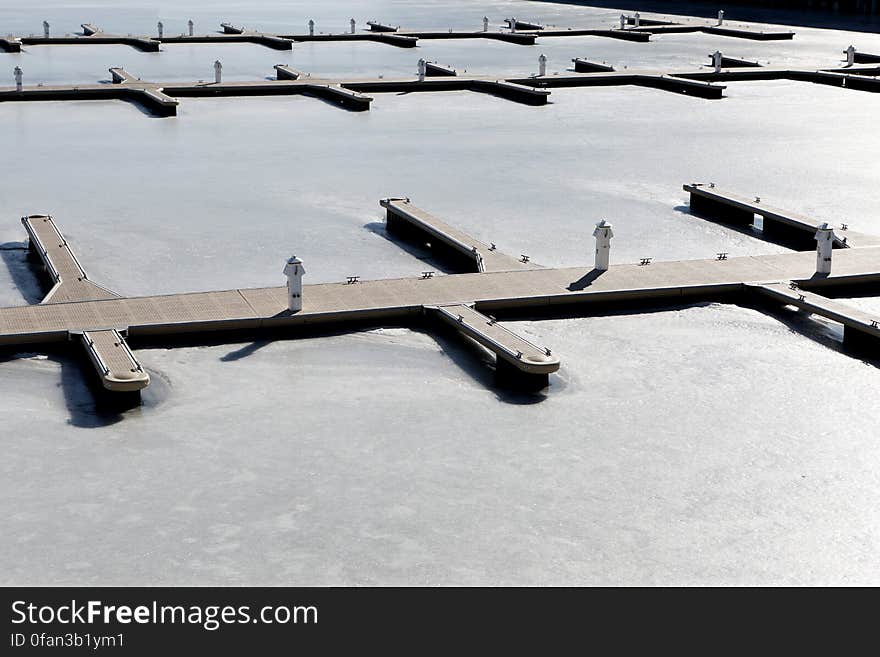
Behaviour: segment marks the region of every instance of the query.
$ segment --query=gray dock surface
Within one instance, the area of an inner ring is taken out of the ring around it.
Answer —
[[[22,222],[28,234],[31,250],[41,261],[52,283],[52,287],[42,303],[93,300],[118,297],[117,294],[95,283],[89,279],[69,245],[58,229],[50,216],[38,215],[22,217]]]
[[[107,330],[83,331],[79,337],[88,357],[99,376],[105,389],[115,392],[137,392],[147,387],[151,381],[149,375],[137,360],[120,333],[114,329]]]
[[[549,349],[537,346],[493,320],[478,312],[472,306],[465,304],[454,304],[441,306],[427,306],[425,309],[430,315],[477,342],[495,354],[498,359],[506,361],[512,368],[528,374],[547,375],[557,371],[561,365],[559,359],[551,353]]]
[[[815,278],[815,253],[803,252],[732,258],[720,262],[715,259],[615,265],[598,276],[590,267],[551,268],[381,280],[305,285],[303,311],[292,315],[287,309],[287,291],[285,286],[71,302],[0,308],[0,344],[64,342],[72,331],[128,327],[128,335],[167,335],[218,330],[340,325],[367,320],[404,321],[421,313],[423,307],[475,302],[477,311],[522,311],[610,301],[637,300],[647,303],[711,298],[720,293],[741,291],[746,283],[796,281],[801,287],[818,290],[844,285],[880,282],[880,247],[843,249],[836,253],[832,275]]]

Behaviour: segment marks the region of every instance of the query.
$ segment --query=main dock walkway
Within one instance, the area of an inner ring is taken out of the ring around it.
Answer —
[[[551,27],[519,20],[515,20],[515,30],[511,19],[506,19],[507,30],[404,29],[385,23],[367,21],[367,30],[332,33],[317,32],[280,34],[248,29],[222,22],[220,31],[206,34],[152,35],[123,35],[108,33],[91,23],[82,23],[82,34],[56,36],[36,35],[0,37],[0,52],[21,53],[23,46],[58,45],[89,45],[106,44],[127,45],[144,52],[159,52],[161,44],[240,43],[251,43],[277,50],[290,50],[295,42],[336,42],[371,41],[403,48],[416,47],[419,40],[448,39],[489,39],[520,45],[534,45],[538,37],[557,37],[590,36],[640,42],[648,42],[654,34],[702,32],[731,37],[758,40],[792,39],[795,33],[788,31],[762,30],[750,25],[718,26],[695,18],[683,23],[673,23],[643,19],[639,27],[607,28]]]
[[[130,335],[163,335],[231,329],[251,329],[326,325],[338,327],[367,320],[403,320],[422,313],[422,307],[475,303],[477,310],[514,312],[604,302],[638,300],[649,304],[665,301],[715,299],[719,294],[741,291],[747,283],[796,281],[802,289],[821,290],[848,285],[880,282],[880,246],[841,250],[835,255],[833,275],[815,278],[815,253],[805,252],[718,259],[615,265],[598,275],[591,267],[551,268],[351,282],[305,285],[303,312],[288,313],[286,286],[45,304],[0,309],[0,344],[34,344],[66,341],[70,332],[125,327]]]
[[[634,86],[651,88],[709,99],[721,99],[726,88],[716,82],[781,79],[812,82],[854,90],[880,92],[880,66],[833,67],[812,69],[753,67],[735,67],[731,69],[675,72],[648,70],[617,71],[576,57],[573,72],[541,76],[433,75],[422,80],[417,78],[330,79],[313,76],[285,65],[275,65],[276,80],[183,83],[145,81],[120,68],[110,68],[113,84],[46,85],[0,88],[0,102],[105,100],[114,99],[138,103],[159,116],[176,116],[180,97],[210,97],[296,95],[315,96],[349,110],[362,111],[370,108],[373,93],[421,93],[451,91],[469,91],[489,94],[526,105],[545,105],[548,101],[550,89],[601,86]]]
[[[880,285],[880,246],[852,246],[835,251],[832,274],[816,274],[816,253],[802,252],[731,258],[612,265],[606,272],[587,267],[545,268],[503,254],[418,208],[405,199],[384,199],[391,233],[402,232],[441,243],[464,258],[473,273],[434,275],[430,272],[407,278],[329,283],[304,286],[302,311],[290,313],[286,286],[122,298],[88,281],[65,239],[48,217],[25,217],[32,245],[50,271],[57,291],[40,304],[0,309],[0,344],[13,348],[79,339],[108,390],[133,391],[148,385],[149,377],[125,343],[124,336],[160,341],[184,335],[217,335],[243,331],[256,334],[267,330],[295,335],[302,330],[355,330],[365,325],[410,325],[428,318],[449,326],[495,353],[497,372],[532,387],[546,385],[547,375],[559,368],[559,359],[547,350],[505,329],[489,315],[560,317],[592,314],[591,308],[618,302],[651,306],[760,297],[813,312],[844,323],[846,339],[875,354],[879,347],[878,318],[817,296],[823,292],[837,292],[865,285]],[[694,199],[703,198],[697,185]]]

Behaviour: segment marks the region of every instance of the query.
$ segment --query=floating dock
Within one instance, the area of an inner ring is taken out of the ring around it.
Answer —
[[[523,31],[538,31],[544,29],[544,25],[538,23],[523,21],[516,19],[504,19],[504,22],[509,29]]]
[[[0,308],[0,345],[32,345],[66,341],[71,332],[126,327],[129,338],[166,336],[248,329],[331,327],[335,330],[369,321],[405,324],[422,313],[423,307],[473,303],[479,312],[526,316],[539,310],[546,316],[570,316],[573,307],[588,316],[590,304],[637,301],[649,305],[717,300],[720,295],[743,292],[745,285],[766,282],[794,281],[803,289],[819,291],[880,282],[880,246],[840,250],[836,253],[833,274],[820,278],[815,277],[815,252],[802,252],[731,258],[614,265],[598,276],[592,267],[541,268],[491,272],[305,285],[303,310],[292,315],[287,309],[287,290],[285,286],[86,301]]]
[[[526,269],[533,269],[537,267],[527,256],[518,259],[500,252],[494,244],[486,244],[413,205],[407,198],[388,198],[380,201],[380,206],[386,209],[386,229],[389,233],[430,248],[439,254],[439,258],[452,261],[453,267],[457,273],[503,271]]]
[[[858,350],[877,353],[877,347],[880,343],[880,316],[870,314],[842,303],[802,289],[796,284],[775,283],[771,284],[747,285],[746,290],[785,305],[792,306],[809,313],[821,316],[841,324],[843,328],[843,343]]]
[[[403,48],[417,47],[419,39],[490,39],[521,45],[534,45],[538,37],[590,36],[640,42],[648,42],[654,34],[702,32],[755,40],[792,39],[795,33],[788,31],[764,31],[748,26],[720,26],[702,22],[673,23],[642,18],[640,27],[615,28],[605,29],[549,26],[516,20],[516,30],[510,29],[510,19],[505,20],[509,29],[495,31],[442,29],[414,30],[375,21],[367,22],[368,30],[357,32],[325,33],[321,32],[282,34],[251,30],[228,23],[221,23],[221,29],[218,33],[167,35],[125,35],[111,34],[92,24],[84,23],[82,34],[58,36],[8,36],[0,38],[0,50],[11,53],[22,52],[22,46],[57,45],[91,45],[106,44],[127,45],[143,52],[158,52],[162,44],[235,43],[251,43],[278,50],[290,50],[294,42],[337,42],[370,41]]]
[[[496,358],[496,372],[498,376],[521,388],[541,389],[549,385],[549,376],[560,368],[560,360],[547,348],[542,348],[504,327],[495,320],[476,311],[472,305],[462,304],[440,306],[426,306],[423,311],[430,317],[457,331],[464,336],[475,341],[494,354]]]
[[[19,91],[14,87],[0,88],[0,102],[119,99],[137,103],[159,116],[176,116],[179,97],[204,97],[302,95],[317,97],[349,110],[362,111],[369,109],[372,101],[371,93],[400,93],[456,91],[470,91],[489,94],[523,104],[538,106],[548,103],[549,89],[600,86],[633,86],[650,88],[707,99],[722,99],[726,87],[718,82],[770,80],[804,81],[860,91],[880,92],[880,65],[839,68],[800,69],[763,67],[735,67],[731,69],[676,72],[632,69],[616,70],[597,70],[606,66],[575,58],[575,73],[505,77],[486,75],[451,75],[453,68],[432,64],[432,74],[426,78],[322,79],[284,65],[275,66],[276,80],[228,82],[167,83],[144,81],[119,68],[110,69],[114,84],[28,86]]]
[[[20,39],[16,37],[9,36],[7,37],[0,37],[0,51],[8,53],[18,53],[22,52],[22,43]]]
[[[115,298],[119,295],[90,280],[66,240],[58,230],[51,216],[31,215],[21,219],[29,238],[29,249],[32,255],[39,259],[51,285],[51,289],[45,297],[42,303],[93,300]]]
[[[654,71],[626,70],[612,71],[598,71],[584,74],[539,76],[510,80],[519,84],[536,86],[542,88],[559,88],[609,86],[633,86],[657,89],[707,99],[722,99],[726,87],[709,81],[693,80],[681,76]],[[575,67],[579,65],[576,60]]]
[[[48,276],[51,288],[43,300],[43,304],[69,303],[73,309],[78,302],[118,298],[118,294],[90,280],[64,237],[57,228],[51,217],[43,215],[31,215],[21,219],[29,237],[30,252],[42,263],[43,270]],[[105,389],[115,392],[137,392],[149,384],[149,376],[141,366],[117,329],[71,331],[69,335],[70,340],[78,336]]]
[[[721,300],[736,303],[761,296],[842,322],[847,342],[873,354],[880,352],[878,318],[816,295],[842,292],[867,285],[880,286],[880,246],[854,246],[837,250],[831,274],[815,274],[816,252],[798,252],[761,256],[697,260],[613,265],[604,272],[588,267],[540,268],[526,258],[509,257],[412,205],[407,199],[384,199],[390,232],[435,242],[458,254],[457,264],[470,273],[439,275],[424,271],[420,277],[364,281],[355,276],[346,282],[304,286],[302,311],[290,313],[286,286],[140,297],[122,297],[90,283],[51,295],[41,304],[0,309],[0,344],[14,349],[79,339],[106,388],[123,392],[141,389],[150,380],[122,337],[159,342],[185,336],[224,336],[240,341],[242,331],[295,337],[299,331],[361,329],[364,325],[411,326],[427,317],[450,327],[494,352],[498,376],[511,378],[517,387],[543,387],[560,360],[549,351],[500,326],[491,314],[513,317],[554,317],[587,316],[612,304],[667,305]],[[59,288],[87,280],[69,246],[52,221],[43,216],[24,218],[36,250]],[[719,207],[743,210],[738,203],[708,199]],[[706,199],[697,186],[693,199]]]
[[[629,30],[657,34],[704,33],[744,39],[765,41],[772,40],[788,40],[793,39],[795,32],[787,30],[765,30],[749,25],[738,25],[727,22],[720,24],[696,18],[688,18],[678,21],[662,20],[640,17],[638,26],[635,26],[635,16],[626,16],[626,22]]]
[[[747,197],[720,189],[711,184],[692,183],[683,185],[683,190],[689,193],[691,210],[699,216],[731,225],[747,228],[754,225],[756,216],[761,218],[763,235],[769,239],[796,243],[802,246],[810,246],[814,244],[814,237],[818,228],[823,222],[769,205],[758,197]],[[880,246],[880,237],[856,232],[849,229],[847,222],[841,222],[841,226],[836,229],[842,234],[834,236],[834,248],[842,248],[864,246]]]

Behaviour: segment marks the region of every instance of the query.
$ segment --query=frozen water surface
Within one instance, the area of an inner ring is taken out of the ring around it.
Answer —
[[[75,359],[29,354],[0,362],[2,559],[3,584],[548,584],[879,583],[880,517],[878,368],[839,351],[839,328],[790,313],[772,315],[730,306],[704,305],[678,310],[511,324],[560,355],[564,366],[544,395],[523,398],[497,390],[477,356],[448,337],[398,329],[293,341],[139,351],[154,380],[141,409],[116,416],[98,412]],[[877,95],[792,82],[732,83],[720,102],[637,88],[553,90],[550,105],[534,109],[476,93],[377,95],[371,112],[355,115],[310,98],[183,100],[178,118],[158,120],[123,102],[0,104],[0,126],[7,158],[0,181],[0,305],[38,300],[40,293],[22,250],[21,214],[53,213],[92,277],[127,295],[283,284],[282,262],[293,251],[306,260],[309,282],[416,275],[426,266],[382,236],[378,198],[398,194],[505,250],[554,267],[591,263],[593,222],[605,217],[615,224],[614,261],[776,253],[785,249],[689,216],[681,183],[708,180],[855,230],[878,233]],[[552,73],[577,55],[636,68],[701,66],[711,51],[780,64],[829,65],[849,43],[880,53],[878,36],[798,28],[794,42],[759,43],[704,35],[668,35],[646,45],[591,38],[543,39],[536,48],[490,42],[430,41],[414,52],[377,44],[297,44],[291,54],[252,46],[168,46],[159,55],[114,47],[34,47],[20,55],[0,54],[7,71],[20,64],[29,83],[95,82],[114,64],[157,81],[208,78],[217,57],[229,79],[260,79],[278,62],[330,76],[411,75],[420,56],[480,73],[529,74],[544,51]],[[0,32],[37,32],[45,18],[62,34],[89,20],[113,32],[153,33],[160,17],[168,33],[181,32],[191,16],[202,32],[225,20],[271,31],[299,31],[313,17],[321,30],[344,31],[349,17],[383,20],[417,28],[478,27],[484,13],[496,23],[511,15],[563,25],[610,26],[618,11],[529,2],[188,2],[163,5],[103,1],[73,8],[0,7]],[[848,303],[877,311],[877,299],[854,299]]]

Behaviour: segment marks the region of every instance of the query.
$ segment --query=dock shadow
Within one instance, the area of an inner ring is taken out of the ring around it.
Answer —
[[[172,116],[171,117],[155,112],[157,111],[152,110],[145,104],[135,99],[118,99],[122,102],[138,110],[143,115],[149,118],[155,119],[176,118]]]
[[[536,391],[522,391],[500,385],[496,379],[494,357],[484,348],[476,342],[446,327],[422,326],[413,326],[411,330],[427,335],[435,341],[446,356],[452,361],[468,376],[477,383],[494,393],[499,401],[513,405],[533,405],[547,400],[551,390],[559,386],[554,380],[549,387]]]
[[[858,360],[867,365],[880,369],[880,356],[872,357],[844,343],[833,331],[829,326],[817,320],[813,314],[794,308],[776,305],[757,299],[752,300],[745,300],[738,304],[742,307],[757,311],[781,323],[792,332],[807,338],[822,346],[842,355]]]
[[[388,233],[385,222],[377,221],[364,224],[364,228],[373,233],[382,237],[390,242],[403,251],[440,272],[447,274],[460,273],[459,269],[444,261],[445,259],[435,257],[436,252],[429,248],[419,246],[411,242]]]
[[[127,393],[111,392],[103,388],[91,364],[84,353],[76,353],[77,349],[69,349],[67,344],[59,344],[27,351],[25,344],[19,349],[8,348],[0,350],[0,364],[33,357],[41,353],[45,355],[48,361],[58,364],[61,371],[56,385],[60,387],[69,416],[67,421],[69,425],[80,428],[102,428],[115,425],[125,419],[139,416],[143,409],[156,407],[168,397],[170,386],[163,375],[151,371],[151,385],[141,393]]]
[[[0,256],[9,273],[12,280],[28,304],[35,304],[41,302],[47,291],[31,265],[28,242],[7,242],[0,245]]]
[[[220,357],[219,361],[226,362],[234,362],[249,356],[271,344],[273,340],[257,340],[232,351]]]
[[[593,269],[579,279],[569,284],[566,289],[570,291],[581,291],[590,285],[604,273],[604,270]]]
[[[795,251],[805,251],[814,250],[815,245],[811,237],[780,234],[776,232],[767,232],[753,225],[747,226],[734,223],[730,223],[693,211],[689,205],[680,205],[673,207],[674,211],[687,215],[749,237]]]

